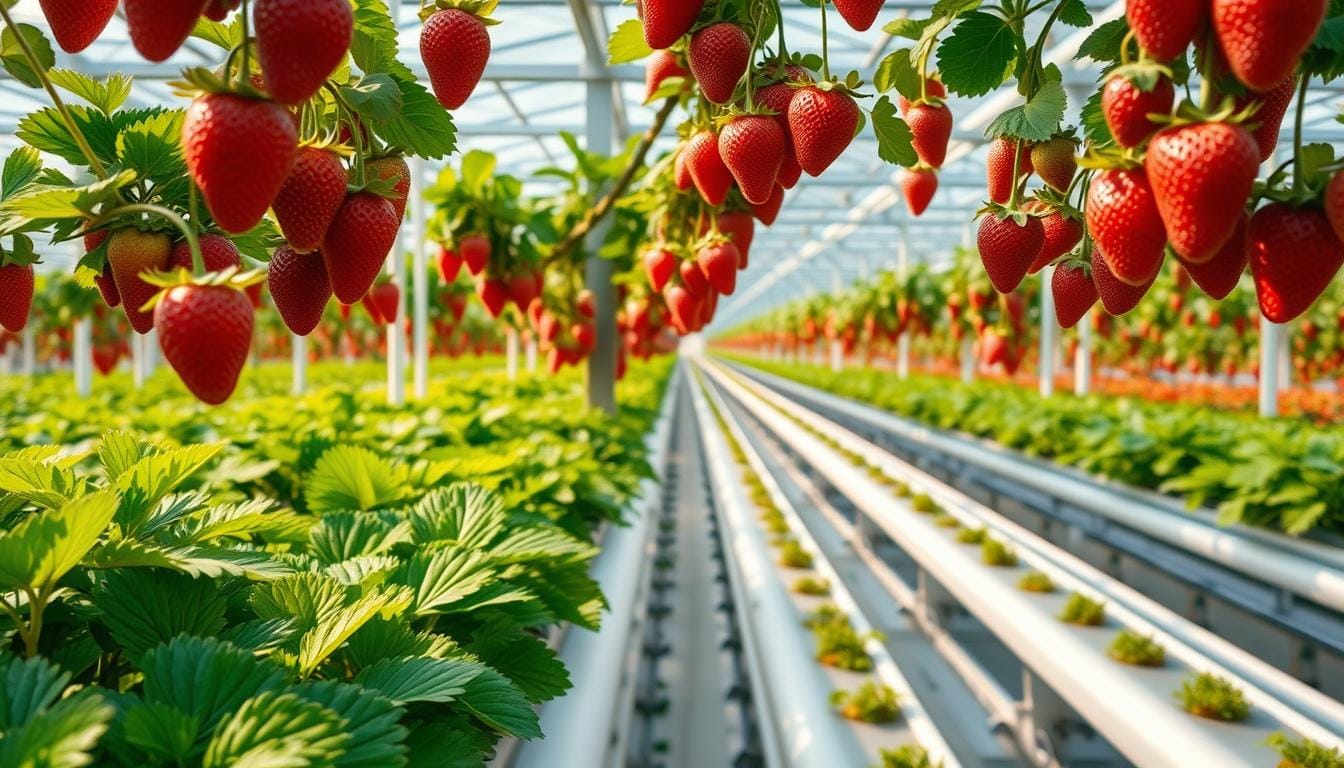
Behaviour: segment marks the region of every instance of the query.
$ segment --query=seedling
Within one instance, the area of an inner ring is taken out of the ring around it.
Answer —
[[[1269,737],[1266,743],[1278,749],[1282,758],[1276,768],[1344,768],[1344,755],[1338,748],[1328,748],[1309,739],[1293,740],[1285,733],[1275,733]]]
[[[985,564],[996,567],[1015,567],[1019,561],[1016,552],[1011,546],[991,537],[986,537],[982,543],[982,559]]]
[[[1242,691],[1229,680],[1211,673],[1201,673],[1186,680],[1176,695],[1186,711],[1199,717],[1228,722],[1236,722],[1244,720],[1250,715],[1251,708]]]
[[[879,754],[881,762],[879,768],[940,768],[944,765],[942,761],[932,762],[926,749],[918,745],[908,744],[893,750],[882,749]]]
[[[838,709],[841,715],[847,719],[870,723],[891,723],[900,717],[900,698],[896,691],[886,685],[870,681],[865,683],[854,691],[837,690],[832,693],[830,699],[832,705]]]
[[[940,505],[936,502],[928,495],[924,493],[918,493],[911,497],[911,507],[914,511],[925,514],[936,514],[943,511]]]
[[[987,529],[982,527],[977,529],[963,528],[958,531],[956,537],[958,542],[970,545],[980,545],[987,539],[988,535]]]
[[[1030,571],[1021,577],[1017,585],[1020,590],[1028,592],[1045,594],[1052,593],[1056,590],[1056,586],[1048,574],[1040,571]]]
[[[958,528],[960,525],[959,521],[951,515],[946,513],[939,513],[934,517],[933,521],[937,526],[945,528]]]
[[[801,569],[811,568],[814,561],[812,554],[805,550],[796,539],[787,539],[780,548],[779,561],[780,565],[788,568]]]
[[[891,488],[893,495],[899,498],[909,498],[911,495],[911,491],[909,487],[906,483],[896,480],[892,480],[890,488]]]
[[[814,626],[813,630],[817,643],[816,659],[823,665],[851,671],[864,672],[872,670],[872,660],[864,648],[868,637],[859,634],[846,617],[842,616]]]
[[[1057,617],[1063,622],[1076,625],[1093,627],[1102,625],[1105,621],[1105,604],[1094,600],[1078,592],[1073,592]]]
[[[812,576],[804,576],[798,578],[793,585],[793,592],[800,594],[814,596],[826,596],[830,594],[831,587],[829,581],[823,578]]]
[[[1108,650],[1108,654],[1114,659],[1126,664],[1148,667],[1162,667],[1165,663],[1165,648],[1151,636],[1146,636],[1129,629],[1123,629],[1118,633]]]

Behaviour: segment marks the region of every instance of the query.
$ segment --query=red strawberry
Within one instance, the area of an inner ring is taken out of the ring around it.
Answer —
[[[400,225],[391,201],[367,191],[348,195],[332,223],[322,251],[334,294],[341,303],[352,305],[360,300],[372,286],[395,244]]]
[[[721,242],[701,248],[697,255],[697,262],[707,281],[715,290],[724,295],[731,295],[735,290],[740,254],[737,247],[730,242]]]
[[[677,154],[674,163],[674,178],[677,188],[682,191],[688,191],[693,188],[694,184],[693,178],[691,174],[688,162],[689,154],[685,146]]]
[[[995,289],[1004,295],[1013,292],[1021,283],[1040,250],[1044,239],[1044,232],[1040,219],[1035,216],[1026,216],[1024,224],[1019,224],[1010,216],[1002,218],[994,214],[986,214],[981,220],[977,241],[981,259]]]
[[[1324,213],[1312,208],[1295,208],[1283,203],[1275,203],[1258,210],[1251,219],[1247,234],[1247,252],[1261,310],[1265,317],[1276,323],[1288,323],[1306,312],[1329,285],[1344,262],[1344,245],[1333,231]]]
[[[703,8],[704,0],[639,0],[637,6],[639,16],[642,21],[645,40],[649,47],[656,50],[669,48],[690,30]]]
[[[102,273],[93,278],[107,307],[115,308],[120,305],[121,301],[111,269],[104,253],[104,265]],[[100,248],[110,235],[108,230],[98,230],[85,235],[83,239],[86,253],[92,253]]]
[[[652,248],[644,253],[643,262],[653,291],[661,292],[678,267],[677,256],[672,252],[663,248]]]
[[[455,293],[449,295],[447,298],[448,307],[453,316],[455,322],[460,323],[465,314],[468,297],[465,294]]]
[[[753,213],[761,223],[768,227],[774,224],[777,219],[785,198],[785,189],[777,184],[770,197],[764,204],[752,205]]]
[[[666,79],[677,77],[684,78],[690,74],[682,65],[676,53],[665,50],[658,50],[650,57],[646,65],[646,89],[645,102],[651,101]]]
[[[571,325],[571,334],[574,338],[580,349],[589,354],[596,347],[596,328],[594,324],[590,322],[576,323]]]
[[[267,283],[274,303],[284,323],[295,334],[306,337],[317,327],[332,296],[331,284],[322,253],[300,253],[288,247],[281,247],[274,254],[269,265]]]
[[[785,154],[777,182],[779,186],[786,190],[794,188],[801,179],[802,169],[797,158],[797,152],[796,147],[792,146]]]
[[[272,206],[281,231],[291,248],[300,253],[310,253],[320,248],[333,219],[345,199],[347,174],[339,156],[329,151],[314,147],[303,147],[299,151],[289,175],[282,186]]]
[[[1073,328],[1099,299],[1098,291],[1086,265],[1080,262],[1067,262],[1055,268],[1052,278],[1052,290],[1057,321],[1062,328]]]
[[[354,29],[353,12],[349,0],[256,0],[253,10],[254,30],[259,60],[266,88],[277,101],[288,104],[296,104],[313,96],[345,58],[350,46]]]
[[[939,181],[937,172],[924,167],[917,167],[905,171],[902,176],[901,185],[909,212],[916,217],[920,216],[926,211],[937,191]]]
[[[1132,286],[1148,284],[1155,278],[1163,260],[1167,237],[1152,189],[1143,169],[1111,169],[1097,173],[1088,192],[1085,214],[1088,228],[1105,257],[1109,272],[1121,281]]]
[[[1296,80],[1291,75],[1270,91],[1265,93],[1251,92],[1236,101],[1236,110],[1240,111],[1255,102],[1260,102],[1260,107],[1248,123],[1256,126],[1252,134],[1260,151],[1260,162],[1266,162],[1276,149],[1285,116],[1296,94]]]
[[[789,143],[792,147],[792,139],[788,116],[790,104],[797,90],[786,82],[778,82],[757,89],[755,93],[755,100],[757,105],[769,111],[774,113],[773,117],[780,127]]]
[[[492,318],[498,318],[503,311],[508,300],[507,290],[502,280],[491,277],[479,277],[476,286],[478,296],[486,310]]]
[[[885,3],[885,0],[834,0],[835,8],[850,27],[859,32],[864,32],[871,28],[877,16]]]
[[[720,22],[701,29],[692,36],[688,51],[689,68],[699,84],[701,91],[708,100],[716,104],[724,104],[731,100],[736,87],[746,72],[751,56],[751,40],[738,24]]]
[[[542,286],[536,273],[524,270],[511,275],[506,282],[506,287],[509,298],[521,311],[526,309],[535,297],[540,295]]]
[[[1212,0],[1213,27],[1230,69],[1243,84],[1255,91],[1269,91],[1290,75],[1316,35],[1325,17],[1329,0]]]
[[[1182,55],[1194,40],[1208,14],[1208,0],[1126,0],[1126,15],[1130,28],[1143,49],[1153,55],[1156,59],[1166,61]]]
[[[219,272],[229,268],[241,268],[243,264],[241,254],[233,241],[226,237],[216,234],[202,234],[198,238],[202,259],[206,272]],[[180,269],[194,270],[190,247],[184,239],[175,243],[170,254],[169,269]]]
[[[373,299],[373,292],[376,288],[371,288],[369,293],[362,297],[360,304],[365,310],[374,324],[380,326],[385,326],[390,324],[388,320],[384,317],[382,310],[378,303]]]
[[[694,259],[680,262],[679,271],[686,290],[690,292],[692,296],[699,298],[708,293],[710,286],[705,274]]]
[[[1334,231],[1339,238],[1344,242],[1344,171],[1337,171],[1332,177],[1324,190],[1323,203],[1325,213]]]
[[[1109,261],[1099,246],[1093,249],[1091,267],[1092,277],[1103,305],[1107,313],[1113,316],[1121,316],[1134,309],[1151,288],[1161,265],[1160,261],[1152,279],[1136,286],[1119,281],[1107,265]]]
[[[12,333],[18,333],[26,327],[31,310],[35,288],[35,274],[32,266],[11,263],[0,267],[0,326]]]
[[[664,292],[664,299],[669,311],[673,325],[682,335],[688,334],[699,310],[699,300],[688,289],[680,285],[669,285]]]
[[[1198,263],[1211,259],[1232,234],[1249,197],[1259,169],[1259,151],[1254,140],[1244,128],[1226,123],[1202,123],[1169,128],[1157,134],[1148,147],[1145,168],[1172,247],[1186,261]]]
[[[577,312],[585,318],[592,319],[596,317],[595,298],[591,291],[587,289],[582,289],[577,296],[575,306]]]
[[[459,243],[459,252],[471,275],[476,276],[482,273],[490,261],[492,253],[492,244],[487,237],[481,234],[469,234],[461,239]]]
[[[436,11],[423,25],[420,41],[421,57],[429,75],[433,91],[441,104],[449,110],[456,110],[466,102],[480,81],[491,53],[491,40],[485,25],[479,18],[462,10],[451,8]]]
[[[385,181],[393,181],[393,196],[389,198],[393,205],[399,221],[404,219],[411,183],[411,174],[408,163],[404,157],[397,155],[382,158],[365,163],[370,177]]]
[[[1031,152],[1027,147],[1017,152],[1018,141],[1001,137],[996,139],[990,144],[986,160],[987,182],[990,198],[993,202],[1005,204],[1009,201],[1015,184],[1024,176],[1029,175],[1033,172]],[[1013,178],[1015,163],[1018,171],[1017,178]]]
[[[401,295],[400,290],[396,284],[388,282],[375,285],[370,291],[368,295],[370,299],[377,308],[384,325],[392,325],[396,323],[400,314],[401,302]]]
[[[1065,193],[1071,185],[1077,170],[1077,161],[1074,154],[1075,150],[1074,142],[1066,138],[1059,137],[1034,145],[1030,152],[1032,169],[1047,185],[1061,193]]]
[[[221,22],[225,20],[229,14],[239,6],[241,0],[210,0],[203,13],[208,18],[214,21]]]
[[[180,285],[168,290],[155,307],[153,318],[164,357],[195,396],[207,404],[218,405],[228,400],[233,393],[249,354],[254,324],[254,310],[245,293],[231,286]]]
[[[1082,222],[1065,214],[1058,210],[1053,210],[1041,219],[1044,233],[1042,248],[1029,270],[1029,274],[1035,274],[1075,248],[1081,240],[1084,233]]]
[[[437,260],[437,264],[441,279],[446,285],[451,285],[457,280],[464,262],[457,252],[444,246],[440,246]]]
[[[759,115],[744,115],[734,119],[722,128],[718,143],[721,159],[732,175],[748,203],[759,204],[767,201],[775,188],[786,145],[784,133],[772,118]]]
[[[173,55],[187,39],[210,0],[125,0],[123,9],[130,38],[137,51],[148,60],[155,62],[165,61]]]
[[[290,172],[297,152],[297,128],[289,112],[274,102],[246,98],[230,94],[204,94],[193,101],[184,120],[182,136],[183,154],[192,177],[196,181],[216,223],[228,233],[243,233],[254,227],[271,207]]]
[[[94,344],[92,351],[92,357],[95,368],[99,371],[100,375],[107,376],[115,369],[120,357],[120,351],[115,344]]]
[[[40,5],[58,45],[67,53],[79,53],[89,47],[102,33],[114,15],[118,4],[117,0],[40,0]]]
[[[741,211],[733,211],[718,215],[717,224],[720,231],[729,237],[741,254],[741,263],[738,269],[745,269],[748,258],[755,234],[755,221],[751,215]]]
[[[112,234],[107,246],[107,261],[113,275],[129,323],[137,333],[146,334],[154,327],[154,314],[140,310],[160,289],[141,280],[140,273],[147,271],[161,271],[168,268],[172,245],[168,236],[161,233],[149,233],[128,229]]]
[[[1170,115],[1175,99],[1175,89],[1170,79],[1161,76],[1152,90],[1145,92],[1123,75],[1115,75],[1110,78],[1103,88],[1101,101],[1104,118],[1117,144],[1126,148],[1137,147],[1162,126],[1149,119],[1150,114]]]
[[[824,90],[812,85],[798,90],[790,103],[789,112],[790,131],[794,141],[797,161],[802,170],[814,177],[820,176],[851,144],[862,114],[851,96],[839,90]]]
[[[704,129],[691,137],[684,151],[687,156],[686,164],[694,183],[702,198],[712,206],[722,205],[734,181],[731,172],[724,163],[719,148],[719,136],[710,131]]]
[[[926,79],[925,90],[929,98],[945,99],[947,95],[946,89],[942,82],[936,79]],[[904,115],[908,113],[912,102],[903,95],[899,95],[899,105],[901,114]]]
[[[1183,263],[1184,271],[1206,294],[1218,301],[1227,297],[1237,285],[1247,265],[1246,233],[1249,220],[1248,214],[1243,209],[1233,235],[1211,259],[1201,264]]]
[[[950,109],[944,104],[926,104],[912,105],[907,114],[907,121],[912,134],[912,143],[921,161],[933,168],[940,168],[945,160],[949,142],[953,128],[953,117]]]

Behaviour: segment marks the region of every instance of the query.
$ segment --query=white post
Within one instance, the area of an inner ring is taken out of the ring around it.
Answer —
[[[131,330],[130,346],[132,375],[135,389],[141,389],[145,382],[147,366],[146,355],[146,337]]]
[[[36,363],[35,330],[31,323],[25,327],[22,337],[22,371],[25,376],[31,377],[35,375]]]
[[[517,380],[519,368],[519,338],[517,330],[511,327],[506,331],[506,368],[508,380],[512,382]]]
[[[1041,273],[1041,302],[1039,372],[1040,377],[1039,388],[1042,397],[1052,397],[1055,389],[1055,363],[1057,342],[1059,328],[1056,320],[1053,294],[1051,287],[1054,266],[1046,266]]]
[[[303,395],[307,389],[307,369],[308,361],[307,338],[296,334],[291,334],[292,358],[292,382],[291,393],[295,395]]]
[[[75,322],[73,330],[73,339],[72,362],[76,391],[80,397],[88,397],[92,390],[92,330],[90,321],[86,319],[80,319]]]
[[[902,379],[908,379],[910,374],[911,338],[911,333],[910,329],[904,329],[898,339],[898,350],[897,367],[898,377]],[[905,227],[902,227],[898,247],[898,276],[903,284],[908,275],[909,246],[907,233]]]
[[[840,340],[836,339],[830,341],[830,360],[831,370],[836,373],[842,372],[844,368],[843,345]]]
[[[398,287],[400,299],[396,321],[386,327],[387,365],[387,392],[388,404],[396,406],[403,405],[406,400],[406,342],[400,319],[404,317],[405,295],[405,270],[402,268],[404,249],[406,242],[404,222],[393,250],[387,262],[387,269],[393,283]]]
[[[1259,410],[1262,417],[1276,417],[1280,414],[1279,399],[1281,372],[1280,368],[1286,334],[1286,327],[1272,322],[1261,316],[1260,331],[1260,369]]]
[[[975,356],[974,343],[971,338],[968,336],[962,339],[961,354],[961,379],[963,383],[970,384],[975,380],[975,375],[976,361]]]
[[[538,346],[535,336],[530,336],[525,346],[525,352],[526,368],[529,373],[536,373],[538,365]]]
[[[10,345],[6,345],[0,355],[0,376],[6,377],[12,374],[13,370],[13,364],[14,354]]]
[[[413,319],[414,395],[418,400],[428,397],[429,365],[429,322],[428,318],[429,290],[428,259],[426,239],[426,207],[421,188],[424,172],[423,161],[417,158],[410,161],[412,180],[409,192],[413,226]]]
[[[1081,319],[1079,327],[1079,342],[1075,352],[1074,369],[1074,391],[1077,396],[1086,396],[1090,394],[1092,381],[1092,346],[1093,342],[1092,315],[1098,310],[1094,307]]]

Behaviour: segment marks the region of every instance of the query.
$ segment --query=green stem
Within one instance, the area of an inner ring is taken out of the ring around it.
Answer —
[[[336,103],[338,112],[342,114],[349,126],[355,150],[353,169],[356,182],[361,187],[367,183],[367,179],[364,158],[365,157],[362,127],[356,119],[356,114],[332,83],[329,81],[323,86],[333,97]]]
[[[34,593],[29,587],[22,588],[29,600],[29,623],[28,632],[23,637],[25,644],[25,653],[27,658],[32,658],[38,654],[38,645],[41,633],[45,606],[49,593],[45,588],[38,593]]]
[[[821,0],[820,4],[821,18],[822,54],[822,75],[824,81],[830,81],[830,75],[828,54],[829,50],[828,45],[828,26],[826,8],[827,0]]]
[[[241,53],[242,61],[238,82],[240,86],[250,86],[250,68],[251,64],[250,49],[250,25],[248,0],[242,0],[240,11],[240,18],[242,37]]]
[[[33,71],[39,79],[76,143],[89,163],[90,168],[101,181],[109,178],[106,170],[92,149],[86,138],[74,121],[67,107],[49,78],[46,69],[36,55],[25,37],[14,23],[6,3],[0,1],[0,16],[19,44]]]
[[[1032,62],[1026,73],[1027,81],[1024,91],[1028,102],[1035,96],[1038,85],[1036,76],[1038,71],[1043,68],[1042,54],[1050,32],[1054,24],[1058,19],[1064,7],[1070,0],[1060,0],[1045,22],[1036,44],[1032,52]]]
[[[1206,37],[1204,48],[1200,58],[1199,68],[1202,75],[1200,87],[1200,109],[1206,113],[1212,111],[1214,95],[1213,83],[1214,75],[1213,69],[1216,61],[1215,53],[1216,39],[1214,31],[1211,27]]]
[[[206,271],[197,234],[194,228],[175,212],[165,207],[141,203],[122,205],[102,215],[94,224],[94,228],[123,215],[135,213],[142,213],[161,217],[178,229],[188,244],[192,256],[193,270],[196,276],[204,275]]]
[[[1294,157],[1295,163],[1293,188],[1295,195],[1300,196],[1305,191],[1306,181],[1303,170],[1304,166],[1303,157],[1303,132],[1305,105],[1311,77],[1304,75],[1299,90],[1295,121],[1294,144]]]
[[[1014,137],[1011,139],[1014,143],[1014,155],[1012,189],[1008,206],[1010,210],[1016,211],[1020,198],[1020,193],[1023,185],[1021,183],[1021,160],[1024,149],[1022,140]]]
[[[926,102],[928,97],[928,83],[927,66],[929,57],[932,52],[933,44],[931,40],[924,48],[919,59],[920,91],[919,101]]]

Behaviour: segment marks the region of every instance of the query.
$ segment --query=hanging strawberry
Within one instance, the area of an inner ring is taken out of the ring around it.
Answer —
[[[497,3],[493,0],[435,0],[422,11],[423,26],[420,41],[421,58],[428,72],[435,96],[446,109],[455,110],[464,105],[479,83],[491,54],[491,40],[486,27],[500,23],[486,15]]]

